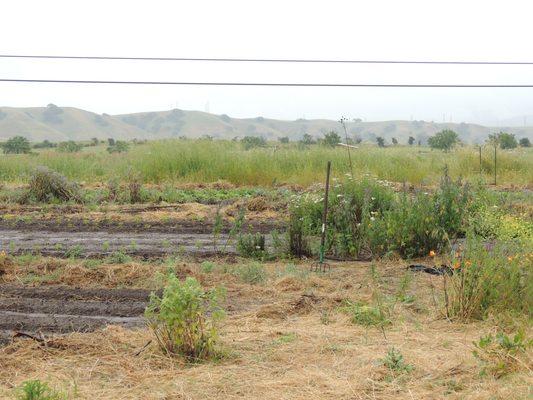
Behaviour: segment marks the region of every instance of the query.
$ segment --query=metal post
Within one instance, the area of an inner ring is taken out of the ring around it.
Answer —
[[[328,208],[329,192],[329,188],[331,165],[331,161],[327,161],[326,182],[325,187],[324,206],[322,219],[321,236],[321,241],[319,253],[319,259],[318,263],[315,263],[312,268],[313,270],[325,272],[326,268],[330,268],[329,264],[324,262],[325,254],[326,230],[327,224]]]
[[[496,187],[497,183],[497,144],[495,144],[494,149],[494,184]]]
[[[479,166],[480,182],[482,178],[482,149],[480,144],[479,149]]]
[[[340,121],[343,127],[345,134],[346,146],[349,158],[349,162],[351,174],[351,178],[354,179],[353,170],[352,160],[351,158],[350,145],[348,142],[348,137],[346,125],[346,120],[343,116]]]

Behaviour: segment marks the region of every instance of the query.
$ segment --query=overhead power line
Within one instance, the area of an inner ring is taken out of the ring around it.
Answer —
[[[46,59],[94,60],[119,60],[142,61],[176,61],[209,62],[235,62],[258,63],[335,63],[358,64],[428,64],[451,65],[533,65],[533,61],[468,61],[460,60],[456,61],[436,60],[362,60],[336,59],[292,59],[274,58],[270,59],[264,58],[210,58],[188,57],[143,57],[121,56],[81,56],[59,55],[39,55],[17,54],[0,54],[0,58]]]
[[[533,87],[533,84],[385,84],[363,83],[317,83],[295,82],[214,82],[199,81],[197,82],[175,81],[129,81],[107,80],[73,80],[51,79],[16,79],[0,78],[0,82],[39,83],[54,83],[77,84],[119,84],[142,85],[180,85],[203,86],[265,86],[298,87],[378,87],[393,88],[397,87],[414,88],[528,88]]]
[[[180,85],[203,86],[260,86],[283,87],[373,87],[396,88],[532,88],[533,84],[398,84],[352,83],[317,83],[295,82],[217,82],[198,81],[196,82],[178,81],[133,81],[111,80],[74,80],[52,79],[16,79],[0,78],[0,82],[37,83],[53,83],[76,84],[115,84],[138,85]]]

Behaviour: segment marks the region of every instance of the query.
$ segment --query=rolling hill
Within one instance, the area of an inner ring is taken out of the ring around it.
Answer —
[[[224,114],[218,115],[197,111],[174,110],[116,115],[99,114],[71,107],[59,107],[51,104],[46,107],[22,108],[0,107],[0,141],[16,135],[22,135],[34,142],[46,139],[56,142],[68,140],[88,140],[94,137],[101,139],[111,138],[120,139],[159,139],[177,137],[197,138],[207,135],[212,137],[229,139],[246,136],[262,136],[271,141],[287,135],[291,140],[299,140],[305,132],[317,138],[334,129],[343,135],[342,128],[337,121],[321,119],[287,121],[260,117],[239,119],[230,117]],[[389,144],[394,137],[404,144],[410,135],[424,143],[428,137],[443,129],[451,129],[457,132],[464,142],[475,143],[484,141],[489,134],[500,130],[516,134],[518,138],[523,137],[533,138],[533,127],[506,127],[494,128],[468,123],[438,123],[423,121],[390,121],[364,122],[359,119],[347,122],[347,129],[350,136],[372,141],[378,136],[383,136]]]

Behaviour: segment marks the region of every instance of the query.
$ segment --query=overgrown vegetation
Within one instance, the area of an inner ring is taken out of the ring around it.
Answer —
[[[23,204],[32,201],[47,203],[51,202],[76,201],[80,201],[79,190],[77,185],[69,181],[63,176],[56,172],[52,171],[45,167],[36,168],[31,177],[28,188],[26,193],[24,193],[20,200]]]

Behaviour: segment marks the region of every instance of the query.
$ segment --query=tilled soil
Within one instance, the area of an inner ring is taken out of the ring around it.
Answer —
[[[68,256],[100,258],[118,252],[146,258],[155,258],[175,254],[185,254],[206,257],[222,253],[229,254],[235,254],[234,240],[228,241],[228,234],[218,234],[215,247],[212,234],[154,233],[117,232],[115,233],[106,231],[86,232],[29,231],[23,230],[0,230],[0,250],[15,254],[33,253],[48,256],[62,257]]]
[[[53,334],[73,332],[90,332],[108,325],[118,325],[130,328],[139,327],[144,325],[143,313],[148,301],[150,292],[146,290],[128,289],[87,289],[58,286],[42,287],[27,287],[11,285],[0,285],[0,341],[7,340],[14,334],[18,332],[33,334]]]

